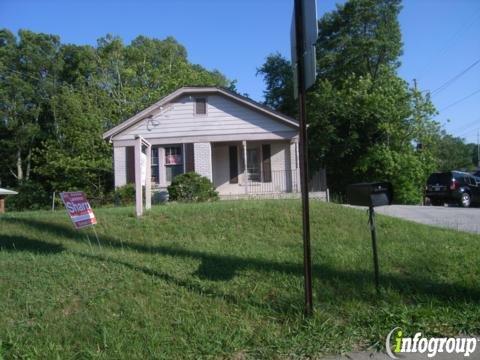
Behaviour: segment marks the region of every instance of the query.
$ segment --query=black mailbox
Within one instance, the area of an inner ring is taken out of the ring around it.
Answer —
[[[348,185],[346,194],[347,196],[347,202],[352,205],[373,207],[389,205],[392,203],[393,197],[393,189],[391,183],[387,182],[372,182],[368,183],[357,183]]]

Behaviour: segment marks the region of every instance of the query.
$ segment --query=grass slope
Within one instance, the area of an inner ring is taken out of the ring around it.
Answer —
[[[400,325],[406,334],[421,331],[430,335],[480,334],[479,236],[449,231],[379,216],[378,223],[379,253],[383,288],[381,297],[377,297],[373,286],[370,236],[365,212],[325,203],[312,202],[312,240],[316,313],[309,319],[302,318],[303,300],[302,254],[299,201],[272,201],[244,201],[186,205],[178,204],[156,207],[142,219],[135,219],[132,207],[96,210],[101,247],[97,245],[92,229],[76,232],[64,212],[10,213],[0,217],[0,301],[2,312],[0,319],[0,358],[70,358],[119,359],[210,357],[240,358],[303,357],[374,347],[381,349],[387,332]]]

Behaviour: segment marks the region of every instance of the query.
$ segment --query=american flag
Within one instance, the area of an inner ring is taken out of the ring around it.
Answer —
[[[166,165],[176,165],[181,164],[182,160],[181,155],[166,155]]]

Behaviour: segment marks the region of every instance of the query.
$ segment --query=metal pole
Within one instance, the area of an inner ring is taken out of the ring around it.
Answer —
[[[479,171],[480,169],[480,129],[477,129],[477,164]]]
[[[97,233],[95,227],[95,225],[92,226],[97,242],[97,243],[100,249],[102,249],[102,247]]]
[[[375,216],[375,212],[373,206],[369,207],[369,220],[371,232],[372,241],[373,257],[374,265],[375,281],[375,285],[377,293],[379,293],[379,268],[378,259],[377,248],[376,233]]]
[[[306,92],[305,88],[304,63],[304,55],[305,51],[303,21],[303,4],[301,0],[295,0],[295,18],[296,52],[298,64],[297,68],[298,88],[299,126],[300,124],[299,139],[299,146],[300,168],[302,208],[304,258],[304,260],[305,314],[310,316],[313,310],[312,289],[311,254],[310,237],[309,206],[308,181],[308,157],[307,140],[306,117],[306,105],[305,100]]]

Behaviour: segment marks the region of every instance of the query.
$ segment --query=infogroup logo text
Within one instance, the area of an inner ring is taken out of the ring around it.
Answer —
[[[422,333],[418,332],[413,337],[404,337],[401,329],[398,327],[392,330],[388,335],[386,341],[386,350],[388,355],[393,359],[398,359],[397,355],[404,353],[418,353],[422,354],[426,353],[428,358],[433,358],[439,353],[443,353],[456,354],[468,358],[476,349],[478,340],[475,338],[457,338],[453,337],[449,338],[430,338],[422,337]],[[395,332],[395,339],[391,338]]]

